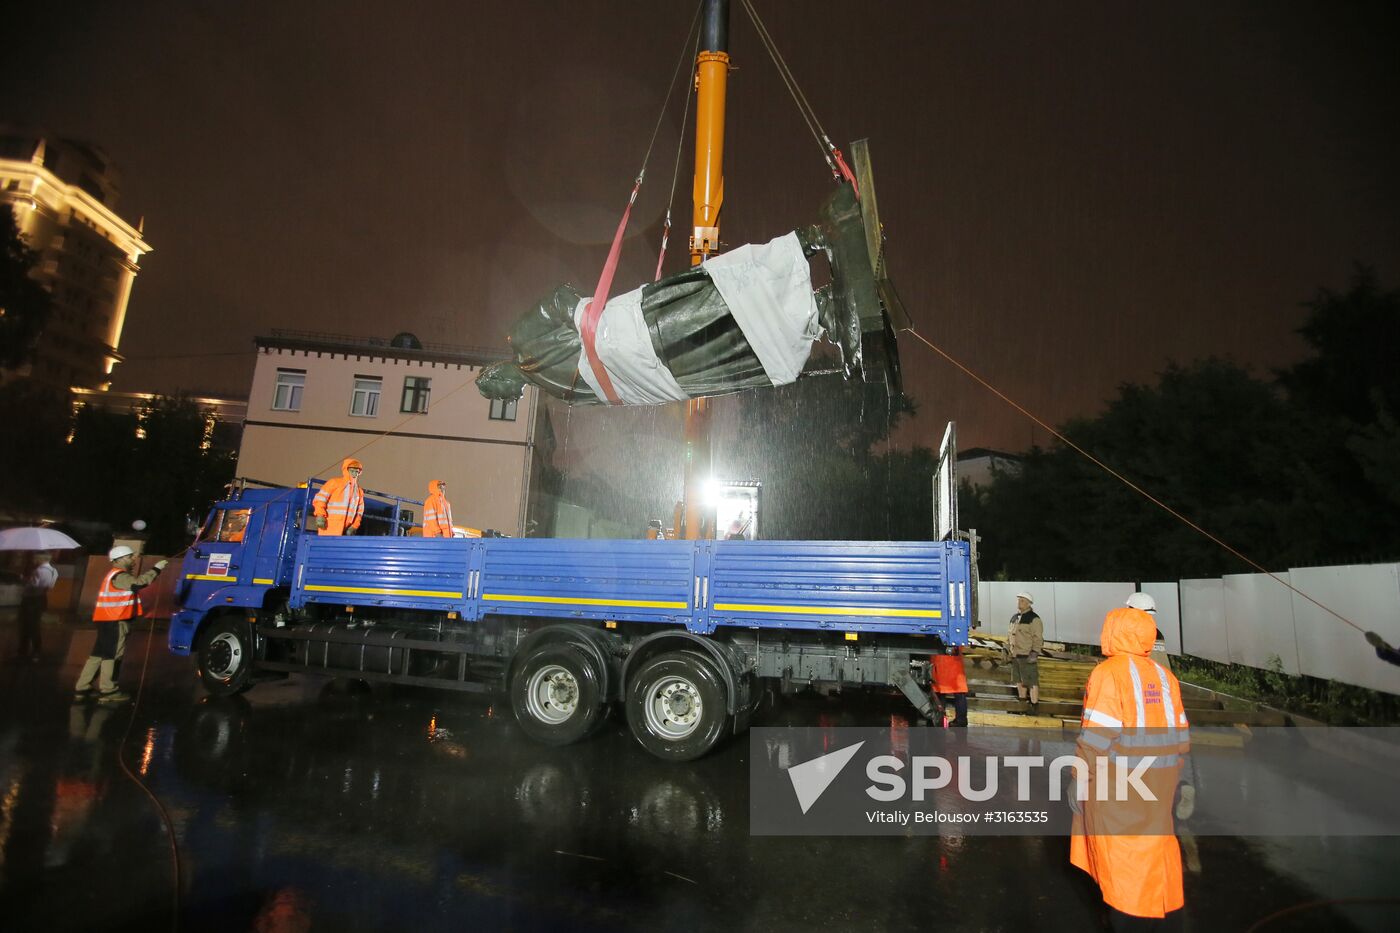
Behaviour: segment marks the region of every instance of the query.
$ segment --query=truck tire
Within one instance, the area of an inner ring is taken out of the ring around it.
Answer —
[[[519,662],[510,684],[511,705],[520,728],[532,739],[548,745],[561,746],[576,742],[591,733],[604,714],[600,674],[591,660],[574,645],[554,643],[540,646]]]
[[[626,708],[629,726],[637,741],[652,754],[668,761],[687,761],[701,757],[715,747],[726,733],[729,720],[724,682],[711,659],[693,651],[678,651],[660,655],[646,662],[627,685]]]
[[[198,658],[200,678],[207,692],[215,696],[233,696],[252,688],[253,654],[252,641],[247,624],[240,618],[228,617],[214,620],[201,639]]]

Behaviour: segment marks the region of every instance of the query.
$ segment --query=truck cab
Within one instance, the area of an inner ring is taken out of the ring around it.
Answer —
[[[324,480],[314,478],[299,487],[276,487],[240,479],[230,488],[230,497],[213,505],[185,557],[176,590],[177,611],[170,622],[169,649],[178,654],[188,654],[194,645],[200,625],[212,609],[243,608],[252,611],[274,609],[285,602],[292,580],[297,538],[311,529],[312,502]],[[419,501],[365,491],[365,512],[360,534],[402,536],[414,525],[415,511],[404,506],[421,505]]]

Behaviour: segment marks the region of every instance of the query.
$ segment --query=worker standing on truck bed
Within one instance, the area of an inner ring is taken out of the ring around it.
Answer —
[[[328,480],[316,495],[313,504],[315,526],[319,535],[352,535],[357,532],[364,513],[364,498],[357,480],[363,469],[361,462],[353,458],[343,460],[341,477]]]
[[[131,574],[136,558],[132,548],[119,544],[108,553],[112,565],[99,586],[93,617],[98,632],[92,652],[85,663],[75,687],[75,699],[85,699],[95,694],[100,703],[116,703],[128,700],[129,696],[118,689],[114,679],[116,663],[122,652],[130,626],[129,620],[143,615],[137,591],[153,582],[168,562],[162,558],[152,569],[138,575]],[[99,674],[97,690],[92,689],[93,678]]]
[[[454,538],[454,532],[451,507],[445,495],[447,484],[442,480],[432,480],[428,485],[429,494],[424,503],[423,537],[428,538],[441,537]]]
[[[1043,622],[1032,608],[1033,599],[1030,592],[1017,593],[1017,613],[1012,616],[1007,645],[1012,658],[1013,676],[1020,701],[1025,703],[1029,691],[1030,712],[1038,714],[1039,685],[1038,658],[1043,646]]]
[[[1071,839],[1071,863],[1089,873],[1100,887],[1114,930],[1163,927],[1179,921],[1184,900],[1181,852],[1171,815],[1185,755],[1189,752],[1189,728],[1179,683],[1171,672],[1150,658],[1155,636],[1155,602],[1149,594],[1135,592],[1124,607],[1109,612],[1102,627],[1101,648],[1107,658],[1096,666],[1087,682],[1077,751],[1087,767],[1070,805],[1076,810]],[[1152,799],[1128,792],[1119,770],[1139,771]],[[1194,807],[1194,788],[1184,784],[1175,811],[1184,820]],[[1098,766],[1105,756],[1111,768],[1100,774]]]

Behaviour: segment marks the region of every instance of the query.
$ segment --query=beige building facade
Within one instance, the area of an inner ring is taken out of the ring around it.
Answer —
[[[115,212],[119,191],[119,177],[102,151],[80,142],[0,127],[0,203],[10,206],[27,245],[39,254],[38,268],[31,273],[52,295],[52,312],[30,359],[17,371],[2,374],[6,377],[27,377],[58,389],[77,388],[107,390],[113,368],[121,359],[119,347],[132,290],[142,257],[152,251],[138,223],[134,227]]]
[[[423,344],[405,333],[390,340],[276,330],[272,336],[260,337],[237,470],[240,477],[286,485],[339,475],[341,460],[352,456],[364,463],[363,488],[423,500],[430,480],[446,480],[455,524],[523,536],[534,455],[537,393],[531,386],[517,403],[492,402],[480,396],[473,382],[482,366],[506,356],[489,350]]]

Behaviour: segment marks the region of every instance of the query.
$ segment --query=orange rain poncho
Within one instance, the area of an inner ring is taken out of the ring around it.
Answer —
[[[932,656],[933,681],[936,692],[940,694],[968,693],[968,686],[964,662],[960,647],[954,647],[947,653]]]
[[[429,494],[424,503],[423,524],[423,538],[441,537],[450,538],[454,536],[451,507],[443,491],[444,482],[440,480],[432,480],[428,487]]]
[[[315,515],[326,519],[326,527],[317,531],[321,535],[343,535],[347,528],[358,529],[364,512],[364,498],[357,481],[349,472],[351,468],[363,469],[362,464],[354,458],[346,458],[342,464],[342,475],[326,482],[314,498],[313,509]]]
[[[1106,615],[1100,643],[1107,658],[1093,670],[1086,685],[1079,753],[1088,765],[1089,793],[1074,821],[1070,862],[1094,877],[1108,906],[1133,916],[1159,918],[1184,905],[1180,844],[1174,833],[1171,811],[1183,757],[1189,749],[1188,723],[1177,678],[1149,657],[1157,632],[1153,617],[1139,609],[1118,608]],[[1150,757],[1151,763],[1140,778],[1157,802],[1112,800],[1120,768],[1129,770]],[[1101,757],[1110,759],[1108,801],[1097,801],[1096,764]]]

